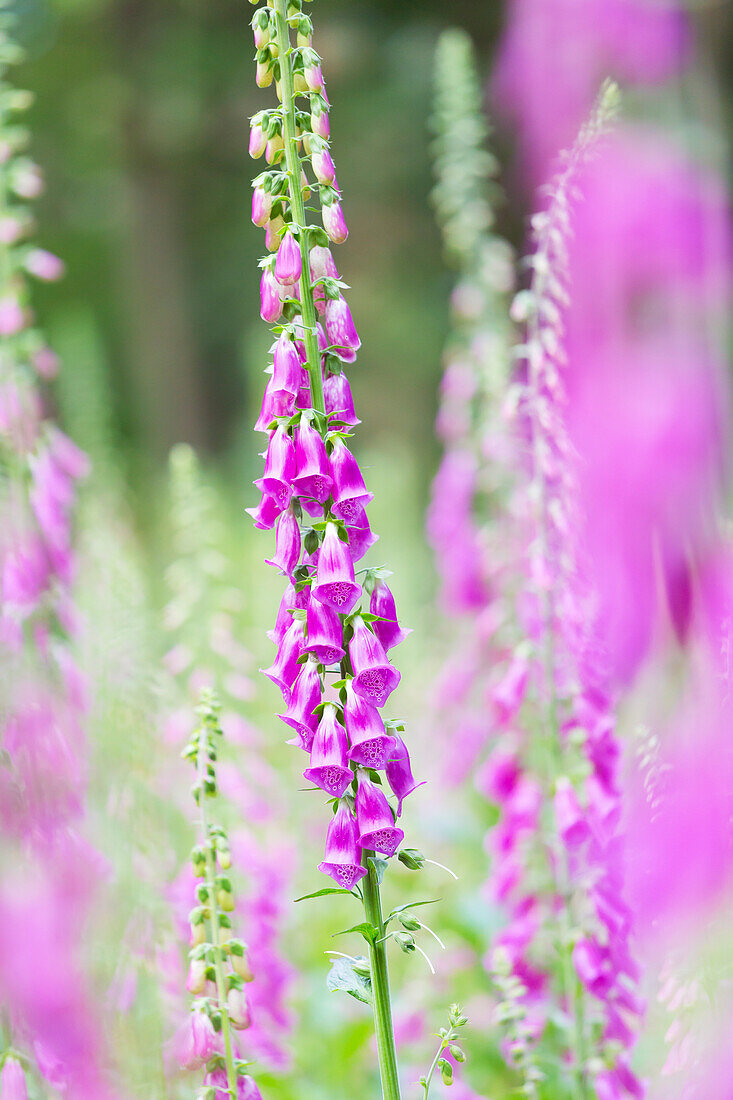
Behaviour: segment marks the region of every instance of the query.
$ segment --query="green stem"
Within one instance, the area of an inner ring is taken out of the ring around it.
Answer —
[[[585,1065],[587,1054],[586,1046],[583,995],[572,961],[570,902],[572,895],[567,855],[554,826],[550,838],[550,846],[557,871],[555,875],[556,886],[564,902],[560,912],[561,956],[561,979],[564,996],[572,1005],[577,1065],[574,1077],[574,1091],[579,1100],[588,1100],[588,1089]],[[544,628],[543,671],[548,708],[549,737],[543,739],[546,751],[547,785],[549,790],[555,772],[563,757],[563,747],[560,731],[556,678],[556,659],[554,625],[555,613],[553,595],[548,586],[543,586],[541,598]],[[528,322],[528,342],[531,349],[529,359],[529,383],[534,392],[535,402],[539,399],[540,388],[535,348],[541,348],[538,306],[545,292],[548,266],[546,238],[542,238],[538,250],[547,263],[536,267],[532,284],[535,306]],[[548,488],[545,475],[539,428],[535,422],[532,432],[533,463],[539,489],[538,521],[540,550],[543,560],[548,560],[549,546]]]
[[[448,1043],[442,1041],[436,1053],[427,1075],[425,1079],[424,1088],[423,1100],[428,1100],[429,1092],[433,1077],[439,1061]]]
[[[385,928],[382,911],[379,881],[372,859],[374,852],[365,850],[363,860],[368,872],[362,881],[364,908],[366,919],[377,931],[375,942],[370,943],[370,958],[374,1017],[383,1100],[401,1100],[401,1096],[393,1025],[385,935]]]
[[[301,161],[297,146],[295,100],[289,31],[286,18],[287,0],[275,0],[274,10],[281,79],[283,139],[293,226],[297,227],[301,256],[300,299],[312,403],[315,410],[325,413],[321,359],[316,330],[317,319],[310,273],[310,257],[309,236],[301,183]]]
[[[211,941],[214,951],[214,964],[218,1003],[221,1017],[228,1090],[231,1100],[237,1100],[237,1073],[234,1065],[231,1028],[227,1007],[227,994],[224,971],[224,959],[219,933],[219,914],[216,897],[216,870],[213,843],[205,806],[206,792],[202,781],[199,799],[199,804],[204,841],[206,869],[206,880],[208,891],[208,905],[210,913]],[[208,757],[208,751],[200,752],[200,759],[203,765],[199,767],[199,772],[205,778],[205,761]],[[208,745],[208,739],[204,740],[204,750]]]

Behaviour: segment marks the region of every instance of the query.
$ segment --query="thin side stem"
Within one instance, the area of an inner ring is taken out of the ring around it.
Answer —
[[[224,1041],[224,1056],[226,1068],[229,1095],[232,1100],[237,1100],[237,1073],[234,1065],[231,1028],[227,1007],[227,995],[223,963],[223,952],[219,935],[219,915],[216,897],[216,871],[211,833],[205,806],[206,793],[202,782],[199,798],[199,804],[204,841],[206,873],[206,882],[208,890],[208,906],[210,914],[211,942],[214,949],[214,966],[218,1001],[222,1024],[222,1033]],[[200,759],[208,754],[199,749]],[[202,767],[200,763],[199,771],[201,775]]]
[[[321,359],[316,330],[317,319],[310,273],[310,253],[308,227],[301,184],[301,160],[298,152],[294,86],[291,59],[291,46],[286,14],[288,0],[275,0],[274,10],[281,79],[283,139],[293,225],[297,226],[301,253],[300,300],[308,371],[313,409],[325,413]]]
[[[365,918],[378,931],[374,942],[370,944],[370,956],[374,1017],[383,1100],[401,1100],[401,1095],[393,1025],[385,935],[385,926],[382,912],[380,888],[376,870],[370,858],[375,854],[370,851],[364,851],[363,861],[369,871],[362,881]]]

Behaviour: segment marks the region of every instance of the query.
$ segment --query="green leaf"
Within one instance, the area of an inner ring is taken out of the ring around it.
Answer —
[[[365,969],[369,962],[363,957],[358,955],[355,959],[340,957],[335,959],[326,980],[329,991],[343,991],[358,1000],[366,1004],[372,1004],[372,986],[371,979]],[[354,967],[358,963],[358,970]]]
[[[298,902],[328,895],[340,894],[349,895],[355,897],[359,897],[354,891],[341,888],[324,888],[312,893],[295,899],[295,902]]]
[[[362,922],[347,929],[332,934],[332,938],[352,933],[360,933],[369,943],[373,943],[377,935],[377,930],[374,926],[367,922]]]

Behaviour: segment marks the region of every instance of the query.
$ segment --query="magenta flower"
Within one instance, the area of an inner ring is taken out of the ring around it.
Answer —
[[[275,498],[267,495],[263,495],[257,507],[244,509],[252,517],[256,528],[263,530],[268,530],[272,528],[278,518],[283,512],[284,508],[280,506]]]
[[[354,676],[353,686],[355,692],[367,701],[378,707],[383,707],[389,696],[399,683],[402,674],[390,664],[380,641],[359,616],[353,620],[353,636],[349,644],[349,650]]]
[[[395,734],[393,738],[393,747],[389,754],[385,767],[387,779],[392,791],[398,799],[397,817],[401,817],[403,801],[419,786],[425,785],[426,780],[418,783],[412,774],[410,756],[404,741],[399,735]]]
[[[344,719],[351,746],[349,756],[352,761],[363,766],[375,769],[383,768],[394,747],[394,738],[386,734],[383,721],[377,709],[354,691],[353,682],[350,678],[345,685],[346,700],[344,706]]]
[[[381,643],[385,651],[399,644],[412,632],[411,628],[401,628],[397,620],[395,601],[390,589],[383,581],[377,581],[372,593],[370,601],[370,613],[381,618],[373,623],[374,632]]]
[[[332,704],[326,704],[314,738],[311,750],[310,765],[304,772],[304,777],[323,789],[329,795],[340,799],[352,782],[353,774],[348,764],[348,742],[346,732],[342,724],[338,721],[336,707]]]
[[[293,610],[305,610],[309,604],[310,592],[306,586],[300,592],[296,592],[293,582],[289,583],[282,596],[274,628],[267,633],[268,638],[277,645],[285,634],[294,619],[289,612]]]
[[[325,849],[324,861],[319,864],[318,870],[334,879],[337,885],[349,890],[368,872],[362,864],[357,822],[346,801],[341,800],[328,828]]]
[[[204,1011],[192,1011],[173,1039],[173,1047],[180,1068],[191,1070],[201,1068],[216,1053],[222,1049],[221,1037],[215,1030],[209,1017]]]
[[[287,704],[290,699],[290,690],[300,670],[298,659],[304,652],[305,642],[305,626],[301,620],[295,619],[285,634],[280,643],[274,663],[267,669],[260,670],[279,687]]]
[[[308,660],[300,666],[300,671],[292,686],[286,713],[278,716],[287,724],[297,732],[299,739],[299,746],[305,750],[310,752],[318,722],[314,710],[321,703],[322,687],[316,661]]]
[[[345,651],[343,645],[342,624],[338,614],[327,604],[314,599],[309,602],[307,613],[307,651],[315,654],[319,662],[326,666],[342,661]]]
[[[322,504],[327,500],[331,492],[332,482],[328,458],[322,436],[307,419],[302,419],[295,433],[295,453],[296,473],[292,480],[293,487],[300,497],[310,498],[303,501],[303,506],[310,512],[309,501],[315,501]]]
[[[270,268],[264,267],[262,273],[260,287],[260,295],[261,303],[260,314],[263,320],[269,323],[278,321],[282,313],[282,298],[281,289]]]
[[[354,522],[362,515],[365,506],[373,499],[373,494],[367,491],[358,463],[345,444],[341,440],[336,440],[330,457],[330,468],[333,485],[332,489],[334,504],[331,512],[346,523]]]
[[[361,422],[356,416],[353,399],[349,383],[344,372],[330,374],[324,381],[324,399],[327,413],[333,414],[333,419],[349,427],[355,427]]]
[[[353,520],[346,525],[346,531],[348,535],[351,556],[354,563],[358,562],[378,540],[379,536],[373,533],[369,524],[365,509],[357,507]]]
[[[325,326],[329,344],[333,346],[336,356],[344,362],[354,362],[356,351],[361,347],[361,342],[355,327],[351,313],[345,299],[341,296],[336,299],[327,299],[325,307]]]
[[[393,813],[383,792],[370,780],[365,772],[360,770],[358,774],[358,784],[356,798],[356,813],[359,835],[359,844],[362,848],[375,851],[389,858],[393,856],[404,838],[404,831],[395,826]]]
[[[277,281],[283,285],[289,285],[295,283],[300,279],[302,262],[300,248],[296,240],[290,232],[286,232],[283,236],[277,251],[274,274]]]
[[[0,300],[0,336],[12,336],[19,332],[25,327],[27,320],[25,313],[16,298],[5,298]]]
[[[266,559],[266,563],[274,566],[282,571],[286,576],[291,576],[300,559],[301,547],[301,537],[299,524],[292,510],[288,509],[281,516],[277,525],[275,555],[273,559]]]
[[[566,777],[559,777],[556,782],[556,788],[554,802],[558,831],[564,843],[568,849],[575,849],[585,841],[590,835],[589,827],[572,785]]]
[[[340,539],[337,524],[327,523],[323,541],[319,551],[315,583],[312,587],[312,597],[328,605],[335,611],[347,616],[353,609],[361,595],[361,586],[355,582],[353,562],[348,545]]]
[[[287,506],[292,495],[291,483],[294,477],[296,464],[295,455],[295,449],[289,435],[282,426],[278,426],[270,439],[267,451],[263,477],[256,483],[262,491],[275,498],[283,509]]]
[[[316,100],[312,101],[311,112],[311,127],[314,134],[326,140],[330,138],[330,123],[328,110]]]
[[[274,366],[271,384],[273,398],[277,394],[289,395],[293,400],[299,391],[302,382],[303,368],[296,347],[284,330],[276,343],[273,360]],[[286,416],[292,411],[294,400],[289,406]],[[284,415],[277,411],[275,415]]]

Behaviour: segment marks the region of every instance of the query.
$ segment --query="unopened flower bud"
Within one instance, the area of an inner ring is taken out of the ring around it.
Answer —
[[[227,998],[227,1011],[230,1022],[235,1029],[242,1030],[247,1029],[251,1023],[251,1016],[248,1002],[245,994],[242,990],[235,988],[231,988],[228,993]]]
[[[192,947],[198,946],[205,942],[206,934],[205,925],[203,921],[196,923],[190,925],[190,938],[189,942]]]
[[[340,244],[344,242],[348,236],[348,230],[340,203],[335,201],[322,207],[322,221],[324,229],[332,242]]]
[[[232,894],[229,890],[221,889],[217,893],[217,903],[220,909],[226,912],[232,912],[235,907],[234,899]]]
[[[0,1095],[3,1100],[28,1100],[28,1095],[25,1072],[20,1062],[12,1056],[8,1056],[5,1061],[0,1076]]]
[[[192,959],[190,963],[186,983],[186,988],[190,994],[198,995],[202,993],[206,984],[206,962],[202,959]]]
[[[439,1066],[442,1080],[445,1085],[449,1086],[453,1084],[453,1068],[450,1062],[444,1058],[439,1061]]]
[[[42,249],[32,249],[26,257],[25,266],[27,271],[35,277],[44,281],[56,281],[64,275],[64,264],[59,258],[49,251]]]
[[[254,225],[261,227],[265,225],[269,218],[273,203],[273,195],[260,186],[254,188],[252,199],[252,221]]]
[[[257,159],[262,156],[265,151],[267,144],[267,136],[260,123],[253,121],[251,125],[249,147],[249,154],[253,159]]]
[[[275,219],[271,218],[267,223],[265,230],[265,242],[267,250],[275,253],[279,248],[281,237],[281,232],[285,225],[284,219],[278,215]]]
[[[238,954],[232,949],[230,958],[233,972],[245,982],[249,983],[254,980],[254,974],[251,969],[246,952],[242,952],[242,954]]]
[[[272,84],[274,77],[273,69],[269,57],[265,60],[261,61],[257,61],[255,80],[258,87],[265,88]]]
[[[283,138],[281,134],[277,133],[268,139],[265,150],[265,158],[268,164],[273,164],[282,159],[284,148]]]

